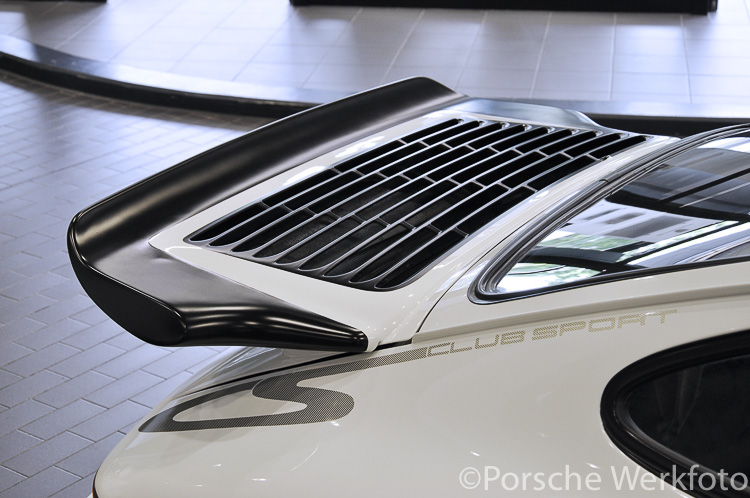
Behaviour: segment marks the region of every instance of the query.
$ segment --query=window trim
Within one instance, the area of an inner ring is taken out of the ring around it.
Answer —
[[[600,413],[605,432],[617,447],[638,464],[659,477],[663,474],[672,474],[676,467],[677,473],[690,472],[691,468],[698,474],[707,473],[715,477],[717,485],[712,490],[694,489],[682,491],[697,497],[750,497],[750,487],[744,491],[735,491],[727,481],[723,481],[718,472],[701,465],[653,440],[637,427],[627,411],[627,403],[635,390],[646,382],[683,369],[712,362],[750,354],[750,330],[739,332],[706,339],[671,348],[648,356],[626,367],[615,375],[608,383],[603,392],[600,408]],[[719,483],[726,483],[727,490],[721,490]]]
[[[523,235],[513,240],[496,254],[474,280],[469,288],[468,294],[469,300],[475,304],[491,304],[607,282],[660,273],[688,270],[693,268],[747,261],[750,257],[692,263],[668,267],[628,271],[609,275],[601,275],[574,282],[513,293],[501,293],[492,290],[507,273],[530,251],[550,234],[564,226],[566,222],[629,183],[653,171],[672,158],[687,151],[717,140],[750,132],[750,124],[731,126],[694,135],[683,139],[663,149],[651,153],[635,161],[584,189],[544,215],[531,222]]]

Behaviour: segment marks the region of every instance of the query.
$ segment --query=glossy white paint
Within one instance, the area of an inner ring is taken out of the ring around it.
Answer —
[[[183,237],[215,219],[347,156],[447,116],[443,113],[405,124],[310,162],[256,186],[158,234],[150,241],[154,246],[188,262],[367,332],[371,350],[380,344],[412,339],[411,344],[353,355],[292,351],[263,348],[233,349],[155,408],[144,420],[184,402],[264,379],[275,379],[279,385],[288,374],[415,352],[410,360],[300,380],[295,387],[325,389],[349,395],[355,402],[352,411],[331,421],[286,425],[205,429],[180,432],[130,432],[104,461],[95,480],[100,498],[143,496],[213,497],[218,496],[450,496],[478,494],[527,494],[521,485],[509,491],[499,476],[541,475],[547,485],[559,485],[566,474],[597,477],[596,483],[553,490],[555,495],[614,495],[623,472],[649,475],[611,443],[601,426],[600,405],[603,388],[616,373],[645,356],[677,345],[750,328],[750,261],[610,282],[491,304],[474,304],[469,298],[471,286],[493,257],[513,241],[514,235],[554,206],[622,166],[673,141],[663,136],[589,169],[528,200],[471,238],[414,283],[390,292],[368,292],[308,278],[187,245]],[[179,413],[174,419],[181,422],[291,413],[308,408],[303,403],[264,398],[248,389],[221,396]],[[686,495],[658,481],[653,492],[636,484],[633,495]],[[466,467],[480,470],[478,489],[466,489],[458,479]]]
[[[705,273],[668,274],[637,282],[619,281],[570,291],[494,305],[470,304],[460,281],[433,312],[412,344],[304,367],[300,370],[428,348],[427,356],[413,361],[307,380],[299,386],[331,389],[349,394],[355,401],[354,410],[339,420],[301,425],[202,430],[177,433],[129,433],[100,468],[95,485],[101,498],[124,496],[289,496],[313,494],[319,496],[452,496],[484,492],[462,488],[458,474],[465,468],[497,467],[503,474],[541,473],[548,477],[561,471],[600,475],[599,490],[576,489],[554,494],[612,496],[618,489],[611,472],[644,472],[614,446],[603,431],[598,409],[605,384],[622,368],[654,352],[706,337],[748,329],[749,262],[713,268],[716,280]],[[256,399],[249,393],[212,401],[187,416],[207,418],[243,416]],[[552,330],[569,321],[586,321],[586,329],[534,340],[534,330]],[[556,306],[546,315],[528,312],[530,302]],[[262,406],[268,413],[299,408],[273,401]],[[619,320],[619,316],[646,313],[645,325]],[[683,495],[673,488],[653,491],[638,489],[633,494]],[[196,395],[191,394],[161,404],[153,413]],[[209,372],[195,384],[209,385],[215,373]],[[491,481],[488,490],[501,493],[501,481]],[[595,294],[597,302],[590,306],[580,304]],[[471,318],[480,309],[481,321]]]
[[[423,276],[405,287],[385,292],[366,291],[310,278],[201,248],[184,242],[185,237],[211,222],[262,197],[309,176],[341,160],[423,127],[454,117],[513,122],[517,120],[451,111],[439,111],[394,127],[383,132],[324,155],[259,184],[163,231],[150,240],[151,244],[177,258],[273,296],[359,329],[369,337],[369,351],[382,344],[405,341],[412,338],[430,310],[450,286],[479,259],[523,225],[575,193],[626,164],[675,140],[667,137],[657,137],[600,163],[558,184],[552,189],[538,193],[487,226],[456,249]]]

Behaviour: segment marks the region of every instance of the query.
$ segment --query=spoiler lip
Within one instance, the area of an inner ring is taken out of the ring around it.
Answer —
[[[407,80],[313,109],[272,124],[199,155],[123,190],[78,213],[69,225],[67,241],[70,259],[77,277],[93,301],[118,324],[140,339],[161,346],[218,345],[258,346],[348,352],[368,351],[370,340],[362,331],[179,260],[151,246],[147,240],[163,229],[247,188],[321,154],[368,135],[375,130],[463,100],[464,96],[430,80],[419,78]]]
[[[218,345],[243,345],[354,352],[366,351],[369,339],[361,331],[300,308],[251,288],[244,287],[175,259],[160,258],[159,264],[153,264],[160,256],[157,251],[146,244],[136,244],[118,252],[117,256],[99,260],[97,266],[90,264],[82,254],[80,245],[77,241],[78,217],[71,223],[68,233],[68,248],[75,274],[92,300],[116,322],[135,336],[149,343],[165,346]],[[128,282],[120,281],[100,269],[129,263],[134,266],[143,265],[149,268],[148,272],[131,275]]]

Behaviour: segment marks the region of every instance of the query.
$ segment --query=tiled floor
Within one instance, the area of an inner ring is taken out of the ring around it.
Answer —
[[[0,296],[0,497],[88,496],[96,467],[129,428],[162,398],[222,348],[163,348],[145,344],[118,327],[93,305],[73,276],[66,252],[65,239],[66,226],[76,212],[99,199],[135,181],[262,124],[263,120],[198,113],[121,103],[69,92],[0,73]]]
[[[323,7],[292,8],[286,0],[111,0],[105,4],[65,2],[20,2],[0,0],[0,33],[5,33],[80,56],[182,74],[271,85],[352,92],[405,77],[419,75],[429,76],[472,96],[546,99],[741,104],[750,104],[750,0],[719,0],[719,10],[707,16],[664,14],[567,13],[551,12]]]

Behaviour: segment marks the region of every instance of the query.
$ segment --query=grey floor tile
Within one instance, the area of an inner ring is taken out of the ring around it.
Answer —
[[[34,321],[26,316],[30,314],[59,301],[36,294],[24,298],[6,306],[0,307],[0,321],[3,325],[0,337],[0,341],[17,338],[26,333],[32,332],[44,326],[41,322]]]
[[[78,498],[90,495],[92,491],[94,474],[92,474],[79,480],[73,484],[57,492],[51,496],[55,498]]]
[[[0,394],[2,393],[2,389],[8,386],[17,382],[23,378],[19,375],[8,372],[4,370],[0,370]],[[11,406],[6,401],[5,406]],[[0,400],[2,400],[2,397],[0,397]]]
[[[613,64],[613,56],[610,52],[585,54],[579,53],[575,53],[568,56],[562,56],[556,53],[545,52],[542,57],[538,67],[540,71],[571,71],[594,72],[608,72],[612,70]]]
[[[687,56],[687,66],[691,75],[722,76],[750,76],[750,57],[715,57]]]
[[[4,366],[3,369],[14,374],[24,377],[30,376],[63,360],[80,352],[80,350],[60,343],[55,343],[35,352],[35,354],[26,356]]]
[[[32,319],[48,325],[58,322],[74,314],[85,310],[91,307],[91,300],[86,296],[79,294],[74,294],[73,296],[50,305],[27,316]]]
[[[611,100],[611,92],[607,91],[596,91],[586,90],[582,91],[570,90],[546,90],[534,89],[531,93],[531,98],[536,99],[541,99],[552,100],[558,102],[562,100],[583,101],[607,101]]]
[[[106,344],[116,347],[125,351],[130,351],[137,348],[145,346],[144,342],[131,334],[126,332],[123,330],[119,334],[106,341]],[[156,347],[154,346],[149,346],[150,347]]]
[[[92,442],[86,439],[69,432],[64,432],[4,462],[3,466],[28,476],[36,474],[92,444]]]
[[[6,410],[2,414],[0,418],[0,436],[11,433],[18,428],[31,422],[55,410],[51,407],[33,400],[29,400]]]
[[[533,84],[535,72],[530,70],[501,70],[481,69],[467,68],[463,72],[459,81],[459,85],[473,87],[483,87],[496,88],[500,90],[511,89],[530,89]]]
[[[104,407],[110,408],[126,400],[165,380],[161,377],[138,370],[111,383],[85,396],[84,399]]]
[[[192,377],[192,373],[185,371],[171,376],[164,381],[132,397],[131,400],[147,407],[152,408],[158,404],[185,382]]]
[[[611,23],[598,23],[594,22],[588,23],[555,23],[554,15],[547,31],[547,35],[548,39],[563,39],[579,37],[607,39],[611,40],[615,34],[615,26]]]
[[[141,342],[140,346],[125,353],[95,368],[94,370],[105,375],[116,378],[122,377],[134,371],[152,363],[166,355],[170,354],[170,351],[162,348]],[[107,344],[112,344],[111,340]]]
[[[0,389],[0,403],[11,408],[30,399],[48,390],[65,381],[67,378],[47,370],[43,370]]]
[[[389,27],[389,37],[383,38],[383,29],[354,29],[350,28],[342,32],[333,45],[333,46],[346,47],[377,47],[400,48],[408,38],[410,33],[410,29],[400,30],[394,30]]]
[[[511,51],[481,50],[483,51],[473,50],[466,60],[465,67],[473,69],[498,70],[518,70],[533,71],[537,69],[540,57],[540,50],[524,51]]]
[[[85,371],[85,372],[41,394],[35,398],[42,403],[40,405],[48,408],[47,405],[58,409],[99,389],[115,381],[113,378],[91,371]]]
[[[180,59],[180,62],[190,62],[194,63],[201,62],[222,62],[224,63],[233,62],[237,63],[242,62],[247,63],[258,53],[263,44],[257,43],[240,44],[234,43],[220,43],[212,44],[204,43],[195,46]],[[205,76],[210,77],[210,75]]]
[[[426,49],[471,50],[477,35],[454,34],[450,33],[445,34],[437,32],[414,32],[409,37],[404,48],[413,49]]]
[[[489,15],[479,32],[475,40],[475,44],[473,49],[489,49],[491,45],[502,45],[508,43],[518,43],[520,48],[533,49],[544,40],[548,27],[546,23],[522,23],[502,21],[493,21]]]
[[[128,426],[139,420],[148,413],[149,409],[143,405],[129,401],[125,401],[106,410],[100,409],[101,411],[84,421],[76,425],[71,424],[69,430],[74,433],[93,441],[98,441],[116,432],[124,426]]]
[[[0,437],[0,463],[4,462],[40,444],[44,441],[43,440],[20,430],[16,430]]]
[[[510,89],[506,88],[500,89],[496,87],[481,87],[458,85],[455,89],[463,94],[470,95],[477,98],[498,98],[521,99],[529,99],[531,91],[529,88]]]
[[[33,349],[16,344],[17,343],[10,342],[0,347],[0,368],[4,368],[6,365],[32,353]]]
[[[683,32],[681,24],[666,23],[668,24],[634,24],[618,25],[616,28],[616,35],[618,39],[636,39],[640,38],[657,39],[665,39],[670,40],[683,38]]]
[[[579,92],[609,92],[611,87],[611,73],[607,72],[585,72],[563,71],[538,71],[536,81],[534,87],[534,91]]]
[[[300,85],[305,82],[316,68],[316,64],[304,64],[306,63],[292,64],[258,63],[251,62],[236,76],[235,81],[241,81],[254,82],[266,84],[290,85],[291,86]]]
[[[66,318],[51,325],[47,326],[16,339],[15,343],[24,347],[34,350],[40,350],[50,345],[63,340],[89,327],[89,325],[69,318]]]
[[[355,65],[363,64],[384,66],[390,65],[398,52],[398,46],[379,46],[360,45],[348,47],[335,46],[329,48],[321,62],[322,64]]]
[[[115,56],[119,59],[133,59],[140,58],[145,60],[170,61],[177,61],[186,55],[193,47],[193,43],[167,42],[162,42],[158,43],[138,40],[130,44]]]
[[[613,91],[612,93],[611,100],[615,101],[632,102],[656,102],[687,103],[691,103],[691,96],[687,93],[680,94],[658,93],[650,93],[619,91]]]
[[[310,75],[306,82],[310,84],[323,83],[340,83],[356,85],[363,89],[380,84],[384,77],[388,67],[382,66],[359,65],[359,66],[320,64]]]
[[[63,470],[53,467],[51,467],[19,483],[0,494],[0,498],[27,498],[33,496],[49,496],[69,486],[79,480],[79,477]]]
[[[745,44],[739,43],[735,40],[721,40],[713,39],[709,40],[691,39],[686,39],[684,42],[685,51],[688,57],[747,57],[748,53]]]
[[[74,355],[50,367],[50,370],[66,377],[73,378],[91,370],[121,355],[125,352],[118,348],[105,344],[98,344]]]
[[[672,38],[624,37],[615,37],[614,49],[616,54],[630,54],[678,56],[685,56],[687,42],[680,36]]]
[[[728,76],[724,77],[718,76],[690,75],[690,87],[693,95],[718,95],[744,97],[750,95],[750,76]]]
[[[703,104],[724,105],[729,106],[746,105],[750,104],[750,97],[745,96],[727,95],[691,95],[691,102],[697,104]]]
[[[71,315],[71,318],[81,321],[90,325],[96,325],[108,319],[108,317],[97,306],[93,306],[87,309]],[[67,265],[64,267],[66,270],[71,267]]]
[[[298,46],[331,46],[342,36],[342,32],[335,30],[310,28],[312,29],[287,28],[281,27],[269,40],[268,44],[274,44]]]
[[[311,16],[307,15],[303,12],[291,15],[281,27],[281,29],[300,30],[325,30],[339,33],[348,27],[352,17],[357,15],[350,10],[341,12],[344,16],[337,16],[333,15],[327,16],[324,14]],[[333,8],[329,12],[333,13]]]
[[[675,74],[646,74],[624,73],[615,73],[613,76],[613,92],[628,92],[639,93],[689,95],[690,89],[687,75]]]
[[[56,45],[55,49],[68,53],[82,57],[103,61],[107,61],[114,57],[128,46],[129,41],[112,41],[98,40],[93,44],[91,40],[85,39],[81,39],[73,35],[74,39],[69,38]]]
[[[544,45],[544,53],[562,56],[583,56],[586,54],[610,54],[614,52],[615,48],[615,41],[610,37],[580,37],[572,35],[568,36],[546,37]]]
[[[13,486],[21,481],[25,479],[25,476],[6,468],[0,466],[0,492]]]
[[[202,40],[202,44],[222,44],[242,46],[247,45],[261,46],[265,44],[268,39],[276,32],[276,29],[272,29],[256,28],[251,30],[238,28],[215,28]]]
[[[615,72],[630,73],[663,74],[687,74],[688,70],[686,58],[682,56],[662,55],[649,55],[615,54],[613,68]]]
[[[689,24],[684,27],[684,35],[686,39],[721,40],[734,40],[739,43],[750,41],[750,25],[743,24],[737,25],[697,24]]]
[[[469,54],[468,50],[417,49],[411,49],[407,48],[400,52],[393,63],[396,66],[427,67],[437,67],[445,69],[456,69],[460,70],[464,64]]]
[[[77,400],[72,403],[56,410],[53,412],[38,419],[33,422],[22,427],[22,430],[27,433],[43,440],[47,440],[67,430],[72,430],[74,433],[95,441],[101,437],[89,437],[72,429],[73,428],[103,412],[107,411],[103,408],[83,400]]]
[[[143,371],[156,375],[164,379],[168,379],[190,367],[216,355],[216,352],[208,348],[202,347],[190,347],[188,348],[177,348],[168,355],[142,368]]]
[[[95,443],[59,462],[56,467],[58,467],[79,476],[86,476],[96,471],[106,456],[124,436],[119,433],[115,433],[104,439]]]
[[[413,33],[417,34],[426,33],[432,33],[453,34],[472,37],[479,33],[485,13],[484,11],[473,11],[461,12],[449,19],[443,16],[439,17],[436,15],[431,16],[427,15],[430,11],[426,11],[426,15],[421,18],[414,27]]]

